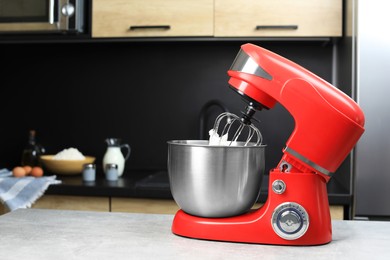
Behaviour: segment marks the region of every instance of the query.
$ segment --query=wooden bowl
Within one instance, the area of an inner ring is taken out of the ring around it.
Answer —
[[[41,155],[40,159],[43,165],[46,170],[52,173],[63,175],[74,175],[81,174],[83,170],[83,165],[89,163],[94,163],[94,162],[96,158],[91,156],[85,156],[85,160],[63,160],[53,159],[54,155]]]

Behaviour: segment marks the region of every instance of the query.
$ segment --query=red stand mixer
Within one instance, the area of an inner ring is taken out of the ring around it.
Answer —
[[[249,124],[255,110],[270,109],[278,102],[290,112],[295,121],[295,129],[289,138],[283,151],[283,155],[277,167],[271,170],[269,176],[269,188],[267,200],[262,207],[236,216],[218,218],[193,216],[180,209],[176,214],[172,226],[172,232],[181,236],[200,239],[236,242],[284,245],[319,245],[329,243],[332,239],[332,229],[326,185],[332,175],[351,151],[364,131],[364,114],[358,105],[348,96],[327,82],[295,63],[263,48],[250,44],[243,44],[228,73],[230,86],[246,99],[250,105],[242,120]]]

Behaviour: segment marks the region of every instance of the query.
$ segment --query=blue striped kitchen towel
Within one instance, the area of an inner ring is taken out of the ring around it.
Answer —
[[[56,176],[45,176],[36,178],[31,176],[17,178],[12,176],[12,172],[7,169],[0,169],[0,202],[2,203],[11,211],[15,210],[19,208],[30,208],[33,203],[42,196],[47,189],[49,185],[54,184],[59,184],[62,182],[60,180],[56,180]]]

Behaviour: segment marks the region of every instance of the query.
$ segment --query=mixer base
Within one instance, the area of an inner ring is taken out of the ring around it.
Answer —
[[[329,243],[332,238],[332,231],[330,214],[325,180],[317,174],[309,173],[283,173],[277,170],[270,171],[269,192],[267,200],[261,208],[238,216],[223,218],[206,218],[189,215],[180,209],[176,214],[172,226],[172,232],[177,235],[192,238],[221,241],[266,244],[285,245],[320,245]],[[285,185],[286,189],[281,193],[277,193],[273,191],[272,185],[275,181],[282,181]]]

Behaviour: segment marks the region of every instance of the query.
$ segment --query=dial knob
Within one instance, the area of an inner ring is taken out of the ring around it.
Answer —
[[[289,240],[293,240],[297,239],[303,235],[304,235],[308,228],[309,224],[309,217],[306,211],[302,206],[297,203],[291,202],[285,202],[276,207],[273,213],[272,218],[272,226],[276,234],[285,239]]]
[[[71,3],[67,3],[62,6],[61,11],[64,16],[68,16],[69,17],[73,15],[75,11],[75,8],[73,4]]]

